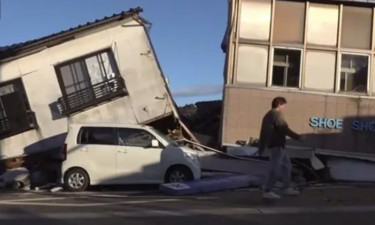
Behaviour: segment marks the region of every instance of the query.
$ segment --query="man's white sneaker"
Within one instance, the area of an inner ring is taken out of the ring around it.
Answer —
[[[282,197],[278,195],[273,192],[266,192],[263,194],[263,198],[266,199],[272,200],[276,200],[281,198]]]
[[[282,194],[288,196],[296,196],[300,195],[300,192],[297,190],[290,188],[286,188],[288,189],[283,190]]]

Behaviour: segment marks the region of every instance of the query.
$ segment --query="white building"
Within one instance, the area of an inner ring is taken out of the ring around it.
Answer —
[[[221,142],[223,146],[233,145],[238,140],[258,139],[263,116],[271,107],[271,100],[277,96],[284,96],[288,101],[288,111],[285,116],[291,127],[297,132],[306,135],[304,147],[335,151],[368,154],[374,155],[375,133],[375,12],[375,1],[363,0],[352,1],[347,0],[229,0],[229,13],[228,26],[223,46],[226,56],[223,117],[222,122]],[[289,141],[290,145],[300,145],[300,143]]]
[[[88,123],[92,122],[148,124],[161,119],[172,118],[175,105],[172,99],[149,37],[147,28],[150,24],[138,15],[143,9],[137,8],[92,22],[35,40],[9,46],[0,47],[0,155],[10,157],[41,151],[58,149],[62,146],[69,123]]]

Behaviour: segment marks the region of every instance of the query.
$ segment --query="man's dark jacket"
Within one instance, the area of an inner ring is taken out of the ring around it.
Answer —
[[[299,140],[301,136],[290,129],[282,114],[274,109],[273,109],[266,113],[262,121],[262,125],[260,134],[259,145],[259,153],[262,154],[266,148],[272,148],[276,147],[285,148],[286,140],[286,135],[294,139]]]

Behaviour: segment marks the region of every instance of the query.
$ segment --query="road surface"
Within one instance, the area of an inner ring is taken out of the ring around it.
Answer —
[[[97,191],[74,194],[62,192],[58,193],[32,193],[28,192],[16,193],[0,193],[0,224],[25,225],[49,224],[60,225],[76,225],[103,224],[107,225],[122,224],[132,225],[169,224],[185,225],[190,224],[239,225],[243,224],[262,225],[273,225],[278,224],[287,225],[348,225],[375,224],[375,188],[323,187],[305,190],[300,197],[289,198],[285,197],[279,201],[271,203],[262,201],[259,190],[249,189],[183,197],[166,196],[154,190],[136,191]]]

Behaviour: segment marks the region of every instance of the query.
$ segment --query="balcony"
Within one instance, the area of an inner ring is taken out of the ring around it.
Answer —
[[[82,89],[78,91],[64,96],[59,98],[58,101],[59,109],[61,114],[66,116],[71,114],[99,104],[103,102],[108,101],[114,98],[127,95],[128,94],[126,90],[124,81],[122,77],[117,77],[98,83],[90,87]]]

